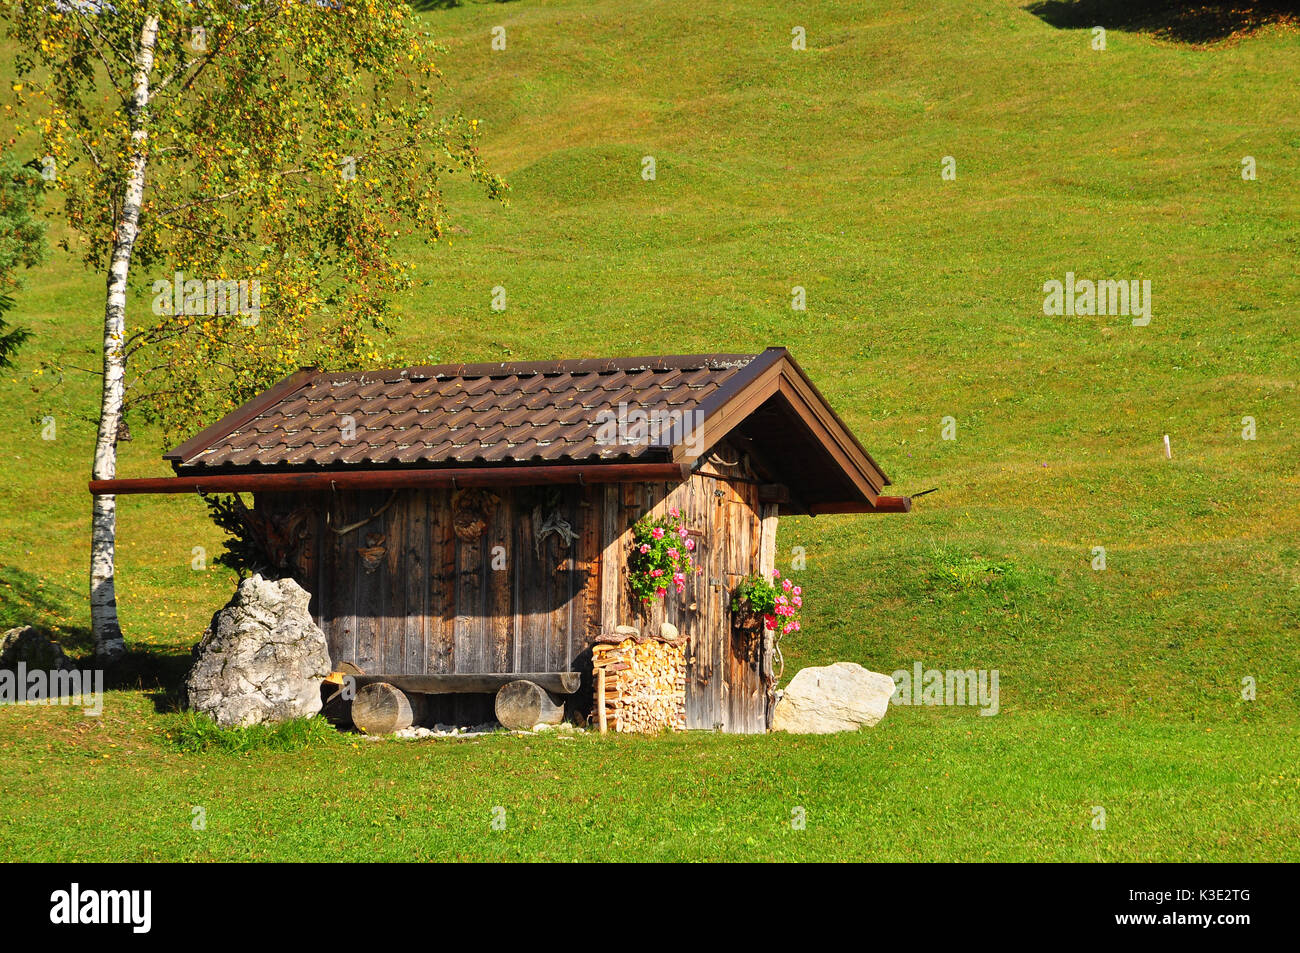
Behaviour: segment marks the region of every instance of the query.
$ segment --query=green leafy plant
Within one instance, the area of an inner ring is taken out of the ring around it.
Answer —
[[[228,535],[223,541],[223,551],[213,559],[214,563],[234,570],[240,579],[269,568],[272,562],[263,545],[250,525],[247,508],[238,495],[209,495],[204,497],[212,521]]]
[[[978,555],[963,554],[947,549],[935,549],[930,555],[931,564],[927,572],[927,580],[937,588],[959,591],[996,590],[1015,587],[1021,580],[1015,564],[1009,561],[997,561]]]
[[[319,717],[298,718],[277,724],[259,724],[246,727],[229,728],[220,726],[205,715],[190,710],[181,714],[179,726],[167,735],[174,745],[182,751],[192,753],[215,751],[242,753],[263,749],[282,751],[296,751],[312,747],[338,743],[342,740],[339,732],[324,719]]]
[[[17,272],[19,267],[32,267],[43,260],[45,253],[45,227],[35,216],[35,211],[42,198],[41,178],[29,168],[22,166],[11,155],[0,156],[0,368],[12,367],[12,356],[31,335],[30,329],[20,326],[11,326],[2,316],[15,305],[11,292],[23,286]]]
[[[773,570],[770,579],[758,573],[752,574],[733,589],[731,609],[733,613],[747,613],[762,618],[764,625],[784,635],[801,629],[800,611],[803,604],[802,587],[795,585],[787,578],[776,584],[780,576],[779,570]]]
[[[684,593],[686,578],[697,571],[691,556],[695,546],[678,508],[672,506],[668,515],[654,519],[647,516],[638,521],[633,528],[632,552],[629,559],[630,584],[636,596],[644,603],[666,596],[669,586],[673,586],[678,594]]]

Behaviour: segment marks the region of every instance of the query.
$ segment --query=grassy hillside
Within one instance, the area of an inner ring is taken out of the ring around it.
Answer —
[[[1279,859],[1300,830],[1300,778],[1285,753],[1300,726],[1300,414],[1296,263],[1300,258],[1300,34],[1284,23],[1201,47],[1152,32],[1109,29],[1105,52],[1067,18],[1001,0],[952,0],[936,4],[811,2],[794,9],[715,0],[690,5],[620,0],[523,0],[428,9],[424,19],[446,46],[447,100],[483,121],[486,153],[514,189],[506,209],[452,188],[459,219],[453,242],[407,249],[423,276],[392,344],[394,362],[524,359],[789,347],[904,494],[939,486],[907,516],[783,519],[779,547],[806,547],[809,624],[785,643],[787,670],[847,658],[884,672],[912,665],[1001,670],[1002,716],[893,709],[879,737],[701,741],[700,758],[754,759],[754,770],[783,793],[823,762],[845,811],[885,798],[874,821],[896,819],[913,792],[875,780],[859,790],[847,778],[917,765],[931,742],[956,766],[919,806],[965,820],[971,856],[1026,856],[1040,842],[1056,857],[1095,858],[1081,765],[1180,805],[1184,837],[1157,823],[1130,834],[1128,857],[1222,856],[1240,841]],[[0,624],[38,623],[85,649],[90,457],[95,380],[70,368],[92,362],[104,281],[59,253],[32,278],[15,317],[38,335],[1,383]],[[128,643],[145,650],[143,688],[177,667],[233,584],[229,574],[190,570],[192,546],[218,547],[199,499],[134,497],[121,500],[118,596]],[[0,761],[26,766],[0,779],[0,802],[54,785],[85,814],[94,798],[169,773],[170,759],[198,760],[177,798],[223,787],[223,768],[172,751],[152,707],[126,692],[99,732],[134,733],[147,756],[136,769],[96,767],[60,739],[62,713],[0,711]],[[1121,317],[1044,316],[1042,283],[1070,272],[1089,278],[1150,279],[1155,306],[1146,328]],[[272,800],[297,772],[336,772],[332,756],[378,774],[407,771],[414,748],[386,743],[357,755],[250,755]],[[491,740],[455,748],[461,772],[519,766],[512,798],[541,803],[554,765],[518,754],[515,742]],[[1004,765],[1024,838],[1000,849],[968,792],[991,753]],[[619,743],[640,772],[692,757],[693,739]],[[139,425],[123,456],[122,476],[162,475],[160,436]],[[721,817],[752,797],[786,817],[785,799],[718,783],[705,801]],[[255,839],[252,818],[202,856],[245,856]],[[717,850],[716,856],[784,856],[758,833]],[[38,358],[55,356],[70,367],[57,388],[30,377]],[[658,840],[653,817],[621,829],[632,854]],[[871,843],[850,834],[808,856],[859,856]],[[473,856],[473,848],[434,836],[433,854]],[[1077,763],[1073,731],[1093,740],[1098,758]],[[1147,764],[1155,750],[1187,753],[1186,763]],[[507,311],[490,310],[492,286],[507,288]],[[58,439],[39,439],[43,415],[56,416]],[[794,285],[807,288],[807,312],[790,310]],[[490,50],[491,27],[506,27],[507,50]],[[1241,701],[1242,677],[1257,679],[1258,700]],[[957,440],[939,439],[943,416],[956,418]],[[1242,157],[1255,157],[1259,179],[1242,181]],[[334,817],[328,835],[371,821]],[[807,50],[791,50],[792,27],[806,28]],[[1090,568],[1094,546],[1106,547],[1107,570]],[[944,156],[956,159],[956,181],[940,178]],[[642,179],[642,157],[654,156],[657,178]],[[1244,416],[1256,420],[1257,440],[1242,440]],[[599,839],[595,828],[555,836]]]

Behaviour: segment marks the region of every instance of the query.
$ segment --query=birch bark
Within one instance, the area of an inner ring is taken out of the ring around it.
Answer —
[[[134,55],[131,104],[129,165],[113,241],[107,282],[103,345],[103,388],[92,470],[93,480],[113,479],[116,475],[117,440],[122,421],[126,373],[125,328],[127,282],[131,258],[138,232],[139,216],[145,188],[150,87],[159,22],[155,15],[145,18]],[[125,653],[125,644],[117,613],[114,572],[116,521],[116,501],[114,495],[96,495],[93,502],[90,580],[91,625],[97,659],[109,663]]]

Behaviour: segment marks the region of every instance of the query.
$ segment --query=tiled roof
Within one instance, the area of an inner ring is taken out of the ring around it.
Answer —
[[[452,365],[331,374],[310,370],[301,372],[165,455],[180,470],[249,468],[369,467],[399,465],[452,465],[542,462],[584,462],[663,458],[668,449],[651,445],[607,445],[596,440],[603,412],[618,412],[621,404],[648,412],[697,411],[705,400],[715,405],[748,376],[740,372],[759,355],[723,355],[571,360],[509,364]]]

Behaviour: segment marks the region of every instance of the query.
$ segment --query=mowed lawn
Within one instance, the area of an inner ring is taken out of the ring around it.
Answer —
[[[880,672],[924,666],[1000,671],[1000,714],[895,707],[878,728],[839,737],[489,738],[459,742],[355,741],[243,753],[182,750],[170,699],[190,647],[234,587],[230,573],[192,570],[194,546],[214,555],[220,542],[198,498],[122,498],[117,593],[132,657],[96,721],[64,709],[0,708],[0,857],[8,859],[570,858],[679,859],[1296,859],[1300,852],[1300,347],[1295,332],[1300,241],[1300,33],[1283,23],[1202,47],[1116,27],[1094,51],[1090,29],[1063,29],[1007,0],[802,4],[796,9],[709,0],[691,5],[623,0],[523,0],[428,10],[423,18],[446,47],[447,106],[480,118],[486,154],[513,185],[509,207],[491,205],[453,182],[448,201],[459,214],[451,242],[407,248],[421,275],[390,346],[392,364],[789,348],[904,494],[939,487],[905,516],[782,519],[780,565],[806,588],[807,625],[783,643],[787,679],[802,666],[852,659]],[[88,478],[97,380],[73,368],[94,366],[104,280],[57,250],[21,293],[15,319],[36,333],[0,386],[0,625],[39,624],[81,653],[87,646]],[[1066,276],[1152,281],[1153,318],[1043,315],[1043,282]],[[120,475],[163,475],[164,436],[134,419]],[[507,50],[490,49],[492,27],[506,27]],[[807,311],[790,309],[793,287],[806,289]],[[791,50],[793,27],[805,27],[808,49]],[[506,288],[506,311],[491,310],[493,287]],[[63,376],[34,372],[42,359],[64,366]],[[56,440],[40,439],[45,416],[56,419]],[[205,808],[206,830],[191,829],[193,807]],[[491,829],[493,807],[505,808],[506,830]],[[941,440],[942,418],[955,420],[956,440]],[[945,156],[956,160],[956,180],[940,178]]]
[[[694,733],[656,738],[550,734],[427,742],[345,739],[292,752],[182,754],[147,700],[123,693],[95,725],[75,713],[25,710],[6,719],[0,845],[9,860],[654,860],[1129,861],[1153,858],[1226,861],[1294,859],[1300,831],[1300,782],[1291,727],[1225,724],[1210,728],[1139,719],[1111,721],[1050,712],[982,718],[936,715],[934,709],[900,709],[871,731],[820,737],[749,737]]]

